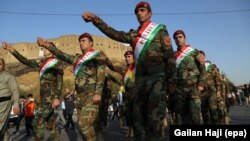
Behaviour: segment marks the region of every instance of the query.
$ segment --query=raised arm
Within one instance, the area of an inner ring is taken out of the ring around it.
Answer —
[[[129,37],[129,33],[126,33],[122,31],[118,31],[111,27],[106,24],[101,18],[94,14],[90,12],[84,12],[82,15],[83,20],[86,22],[91,22],[100,30],[106,35],[112,39],[120,42],[127,43],[131,43],[133,39],[131,39],[130,35]]]
[[[38,45],[41,47],[43,47],[47,49],[54,55],[59,59],[64,61],[70,64],[74,64],[74,56],[72,55],[70,55],[61,51],[57,48],[56,47],[53,43],[46,40],[42,38],[38,37],[37,40]]]
[[[2,43],[4,49],[9,51],[12,55],[22,63],[30,67],[36,69],[34,70],[39,70],[39,64],[38,62],[34,60],[30,60],[25,57],[19,53],[19,52],[15,50],[16,49],[12,47],[9,43],[5,42]]]

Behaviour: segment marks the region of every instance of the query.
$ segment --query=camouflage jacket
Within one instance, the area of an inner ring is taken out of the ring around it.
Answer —
[[[206,62],[206,79],[205,83],[206,81],[206,86],[204,87],[208,87],[213,86],[215,87],[217,91],[220,91],[220,82],[218,76],[217,70],[213,64]]]
[[[106,72],[106,76],[111,80],[119,85],[122,83],[124,75],[127,69],[128,69],[127,66],[122,67],[121,69],[119,68],[115,68],[113,69],[115,70]],[[133,89],[134,87],[134,82],[130,80],[126,83],[125,87],[125,91],[129,89]]]
[[[40,77],[40,89],[55,88],[59,91],[56,92],[60,95],[61,95],[61,91],[63,86],[63,74],[64,74],[63,70],[63,66],[62,61],[58,60],[54,67],[48,69],[43,73],[45,74]],[[51,58],[47,58],[40,60],[40,62],[35,61],[37,60],[30,60],[25,57],[18,52],[16,51],[15,51],[11,53],[22,63],[36,70],[36,71],[40,71],[41,67],[45,64],[48,59],[52,59]]]
[[[201,86],[205,86],[206,73],[205,66],[205,65],[200,63],[198,60],[198,51],[197,49],[193,49],[195,50],[188,56],[184,59],[183,60],[177,68],[177,85],[180,86],[197,86],[197,85]],[[177,53],[180,51],[180,47],[177,52],[175,53]]]
[[[169,35],[165,25],[164,25],[162,29],[161,28],[152,40],[142,59],[138,62],[137,61],[136,73],[136,77],[139,76],[145,76],[158,73],[161,72],[165,72],[167,78],[167,82],[171,83],[175,83],[176,73],[176,67],[174,57],[174,53]],[[118,31],[107,25],[103,20],[98,17],[94,20],[94,25],[110,38],[120,42],[127,43],[128,43],[132,46],[133,43],[138,35],[140,35],[139,32],[141,28],[141,26],[136,30],[132,29],[128,32]]]
[[[81,66],[79,70],[79,72],[75,77],[75,88],[78,94],[79,93],[91,91],[92,93],[93,91],[97,94],[102,94],[102,90],[104,85],[105,74],[106,60],[108,58],[101,53],[100,53],[94,58],[93,58],[85,63],[84,62],[84,66]],[[64,53],[58,49],[54,47],[50,47],[47,49],[60,59],[70,64],[74,65],[82,55],[82,54],[71,55]]]

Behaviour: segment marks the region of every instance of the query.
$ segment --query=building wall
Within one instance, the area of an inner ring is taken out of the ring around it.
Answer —
[[[123,59],[123,55],[127,50],[131,50],[131,48],[126,45],[122,44],[111,39],[106,37],[102,36],[93,35],[94,44],[94,48],[97,50],[101,50],[105,52],[109,58],[116,59]],[[78,40],[79,35],[65,35],[58,37],[59,38],[48,39],[49,41],[53,41],[58,48],[64,52],[69,54],[74,55],[77,53],[81,53]],[[39,57],[43,57],[42,49],[36,44],[38,43],[14,43],[13,46],[18,52],[29,59],[38,59]],[[1,47],[0,50],[0,56],[5,59],[6,63],[17,63],[18,61],[9,52],[5,50]]]

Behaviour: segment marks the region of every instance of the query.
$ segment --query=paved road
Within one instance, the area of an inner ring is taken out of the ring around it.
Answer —
[[[104,138],[105,141],[132,141],[133,139],[125,137],[127,130],[127,128],[125,127],[119,127],[119,122],[116,120],[112,121],[111,120],[109,126],[106,130],[105,129],[103,134]],[[250,125],[250,107],[240,106],[233,106],[230,108],[230,112],[229,114],[231,117],[231,124],[234,125]],[[76,129],[72,130],[67,130],[69,131],[62,130],[60,136],[61,140],[64,141],[83,141],[83,140],[78,130]],[[21,125],[21,132],[17,135],[12,135],[12,141],[34,141],[34,138],[30,136],[31,137],[25,137],[25,129],[23,123]],[[165,139],[165,141],[169,141],[169,137],[167,132],[168,130],[167,128]],[[46,141],[48,141],[50,140],[48,134],[46,134],[45,139],[46,137]],[[10,129],[11,134],[14,130],[14,127],[12,126]]]

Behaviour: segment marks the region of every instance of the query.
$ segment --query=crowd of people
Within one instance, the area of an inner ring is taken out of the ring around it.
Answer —
[[[27,99],[21,96],[18,104],[18,98],[17,85],[11,85],[11,90],[0,91],[0,107],[8,102],[7,111],[0,110],[1,119],[3,112],[7,118],[12,103],[9,97],[14,96],[14,104],[16,113],[20,113],[16,127],[16,131],[13,133],[18,133],[20,122],[24,116],[27,136],[30,136],[30,129],[34,133],[33,135],[36,141],[44,140],[45,134],[45,129],[49,131],[52,140],[56,141],[60,140],[56,122],[59,119],[62,123],[62,127],[66,129],[74,129],[75,125],[72,118],[75,109],[76,109],[79,128],[80,133],[86,141],[93,141],[102,140],[97,137],[108,124],[109,118],[114,119],[116,115],[120,122],[120,126],[128,125],[128,130],[127,137],[133,138],[137,141],[145,140],[152,141],[159,141],[163,139],[168,120],[170,124],[181,125],[202,125],[200,124],[220,125],[229,124],[230,119],[228,114],[227,99],[227,95],[233,91],[229,86],[229,80],[219,70],[216,64],[207,60],[205,52],[187,44],[186,37],[187,36],[183,30],[176,30],[173,34],[173,38],[177,47],[177,51],[174,51],[171,38],[165,25],[155,23],[151,21],[152,11],[150,4],[142,1],[136,5],[134,12],[139,23],[138,29],[131,29],[129,32],[119,31],[111,27],[95,14],[90,12],[84,12],[82,17],[85,22],[91,22],[108,37],[117,41],[130,44],[132,49],[125,52],[124,57],[126,62],[126,66],[114,66],[105,53],[94,49],[92,35],[86,32],[80,35],[78,39],[82,54],[70,55],[58,49],[54,43],[41,38],[37,38],[38,45],[43,48],[44,58],[38,62],[28,59],[22,55],[7,42],[3,42],[3,48],[7,50],[22,63],[37,70],[40,75],[40,93],[38,102],[33,100],[32,95],[28,95]],[[75,86],[73,91],[63,87],[63,77],[64,73],[62,61],[72,65],[75,79]],[[1,83],[0,87],[7,86],[7,80],[2,86],[2,79],[12,79],[14,77],[1,70],[0,73]],[[117,83],[120,87],[120,89],[116,96],[112,96],[111,89],[111,82]],[[0,122],[1,135],[0,139],[4,138],[6,123]],[[243,89],[246,94],[245,102],[249,106],[249,89]],[[0,59],[0,70],[3,63],[4,65],[4,60]],[[108,108],[112,103],[112,109]],[[35,111],[36,106],[38,110]],[[108,113],[112,111],[111,115]]]

